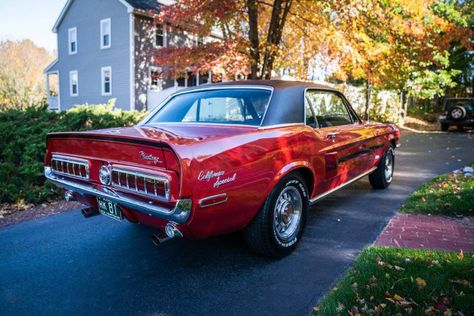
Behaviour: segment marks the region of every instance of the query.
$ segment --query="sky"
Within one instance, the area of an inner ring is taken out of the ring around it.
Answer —
[[[52,28],[67,0],[0,0],[0,40],[14,40],[31,39],[34,43],[51,51],[56,50],[56,34],[52,33]]]

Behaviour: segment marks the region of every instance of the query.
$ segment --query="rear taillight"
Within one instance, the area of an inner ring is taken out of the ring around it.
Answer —
[[[52,155],[51,166],[53,173],[86,180],[89,180],[89,163],[87,160],[78,158],[60,155]]]
[[[165,158],[166,169],[174,171],[178,174],[179,174],[180,170],[178,159],[174,153],[170,150],[166,149],[163,149],[164,158]]]
[[[123,168],[118,168],[112,167],[112,174],[111,178],[112,186],[153,197],[157,197],[162,199],[169,200],[170,198],[170,187],[168,178],[156,175]]]

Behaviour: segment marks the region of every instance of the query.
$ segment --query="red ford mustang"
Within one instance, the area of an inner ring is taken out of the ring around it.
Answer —
[[[342,94],[331,88],[310,83],[278,81],[246,81],[202,86],[177,92],[151,113],[138,126],[76,133],[53,133],[48,135],[45,163],[45,175],[49,181],[64,189],[66,199],[79,201],[87,206],[82,212],[86,217],[101,214],[117,219],[148,225],[158,229],[153,238],[154,243],[177,237],[196,239],[242,230],[249,247],[259,253],[275,257],[287,255],[295,248],[303,233],[308,207],[332,192],[366,175],[374,188],[381,189],[388,187],[392,181],[394,168],[394,148],[398,145],[400,132],[394,125],[363,123]]]

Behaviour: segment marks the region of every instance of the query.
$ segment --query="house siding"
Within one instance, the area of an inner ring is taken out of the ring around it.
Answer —
[[[135,108],[138,110],[149,109],[157,104],[149,104],[148,95],[151,80],[149,71],[151,66],[160,66],[153,63],[153,53],[157,48],[155,45],[155,23],[153,17],[138,15],[134,15],[134,39],[135,51],[134,58],[135,80],[135,85],[134,89],[135,93]],[[193,44],[193,37],[180,30],[167,26],[167,46],[181,47],[190,46]]]
[[[154,19],[152,18],[140,15],[134,15],[134,53],[135,85],[134,89],[135,93],[135,109],[140,110],[147,109],[147,93],[150,81],[149,70],[150,66],[153,65],[153,50],[155,49],[154,42],[155,32],[154,23]]]
[[[60,92],[61,100],[61,110],[67,110],[77,104],[87,103],[92,104],[106,103],[110,99],[116,99],[116,107],[126,110],[130,110],[130,80],[131,76],[130,57],[130,23],[127,7],[117,0],[74,0],[64,17],[57,30],[58,44],[58,63],[52,68],[59,71]],[[100,21],[107,18],[111,18],[111,48],[101,50],[100,43]],[[112,67],[112,96],[102,96],[101,89],[101,67]],[[68,28],[77,27],[77,53],[69,56],[68,47]],[[69,73],[74,70],[78,70],[79,86],[79,94],[76,98],[70,96]]]

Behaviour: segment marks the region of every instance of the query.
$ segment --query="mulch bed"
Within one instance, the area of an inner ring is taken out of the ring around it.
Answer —
[[[36,206],[27,204],[18,205],[4,204],[0,205],[0,228],[39,218],[72,210],[81,207],[81,204],[76,202],[56,201],[42,204]]]

